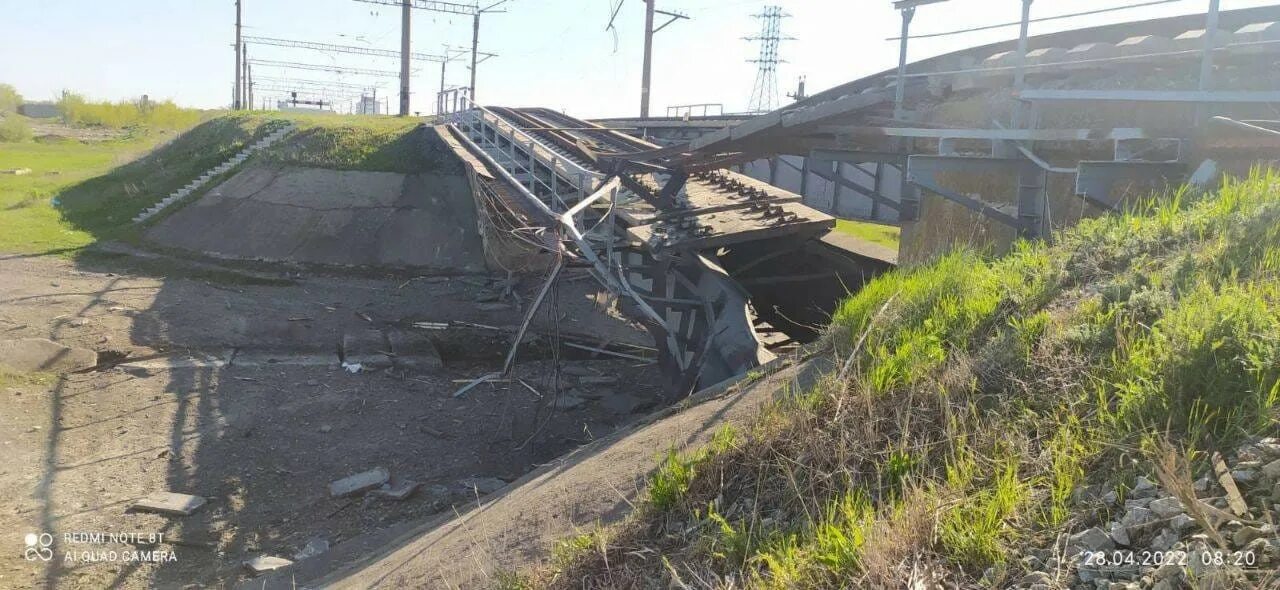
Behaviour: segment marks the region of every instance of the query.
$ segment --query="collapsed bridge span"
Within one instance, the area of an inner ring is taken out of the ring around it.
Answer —
[[[801,204],[799,196],[746,176],[710,166],[691,171],[644,164],[644,158],[659,146],[549,109],[484,107],[469,103],[449,117],[450,128],[459,144],[494,172],[499,190],[538,225],[554,230],[545,248],[587,267],[653,335],[662,371],[672,392],[684,393],[743,373],[814,337],[820,324],[841,297],[893,262],[845,250],[820,239],[834,227],[834,218]]]

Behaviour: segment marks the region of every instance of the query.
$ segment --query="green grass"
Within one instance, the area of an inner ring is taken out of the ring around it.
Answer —
[[[845,380],[828,373],[812,389],[774,403],[732,443],[666,457],[649,483],[649,502],[610,533],[617,547],[644,547],[667,558],[662,566],[621,548],[582,563],[557,580],[595,579],[600,587],[635,579],[669,580],[672,572],[698,572],[700,579],[734,579],[744,588],[904,587],[904,562],[937,572],[959,585],[1005,588],[1024,574],[1019,558],[1032,548],[1049,549],[1062,534],[1111,517],[1077,496],[1082,485],[1123,491],[1137,473],[1154,474],[1150,451],[1168,440],[1192,457],[1213,449],[1231,449],[1245,437],[1280,433],[1280,173],[1259,173],[1199,197],[1180,192],[1147,201],[1127,213],[1089,220],[1056,236],[1054,244],[1020,242],[1008,255],[993,260],[961,250],[922,267],[881,275],[839,306],[825,340],[836,367],[851,363]]]
[[[19,387],[25,385],[43,385],[51,382],[56,378],[52,375],[47,373],[16,373],[0,365],[0,388]]]
[[[680,453],[673,449],[668,451],[655,474],[651,478],[649,488],[649,501],[660,509],[670,509],[680,503],[688,490],[689,485],[699,466],[715,454],[726,451],[733,446],[737,436],[736,430],[729,426],[725,426],[715,432],[709,445],[688,453]]]
[[[30,253],[82,247],[95,240],[91,232],[64,218],[61,212],[50,203],[51,199],[66,190],[92,178],[105,174],[155,145],[161,136],[145,135],[121,141],[86,143],[71,140],[48,142],[0,143],[0,168],[29,168],[33,171],[27,175],[0,175],[0,253]]]
[[[440,170],[448,160],[425,144],[422,134],[410,133],[420,124],[419,120],[378,117],[312,116],[267,112],[218,115],[182,133],[142,127],[133,128],[124,139],[90,143],[69,140],[0,143],[0,168],[32,168],[29,176],[0,175],[0,252],[21,254],[71,252],[102,239],[133,240],[137,234],[131,220],[136,214],[225,160],[287,119],[299,126],[285,141],[258,155],[260,163],[315,166],[342,169],[417,172]]]
[[[860,221],[844,219],[837,219],[835,230],[839,232],[896,250],[899,246],[900,234],[900,228],[896,226]]]
[[[346,170],[382,171],[408,173],[433,171],[448,161],[429,150],[420,134],[411,133],[421,124],[421,120],[414,118],[380,117],[351,117],[327,115],[289,115],[299,127],[288,140],[264,152],[265,159],[276,163]]]

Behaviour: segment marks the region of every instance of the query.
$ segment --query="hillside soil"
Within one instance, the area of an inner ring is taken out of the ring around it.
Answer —
[[[654,406],[659,392],[653,366],[626,360],[560,359],[557,381],[545,335],[524,351],[511,380],[475,387],[459,397],[452,395],[465,381],[497,369],[510,337],[480,328],[451,337],[454,327],[434,333],[444,367],[350,373],[338,367],[337,348],[344,335],[376,329],[421,335],[411,324],[422,321],[501,327],[518,325],[522,312],[508,300],[492,301],[496,280],[486,276],[358,278],[291,273],[270,278],[164,258],[82,257],[77,263],[57,257],[0,257],[0,340],[39,337],[96,350],[102,362],[96,370],[60,376],[0,376],[0,530],[13,532],[0,541],[0,587],[96,588],[224,587],[249,578],[242,562],[264,554],[294,560],[306,546],[341,548],[344,541],[392,526],[460,511],[545,462],[611,431]],[[564,330],[645,342],[632,326],[594,306],[599,295],[586,280],[566,282],[558,293],[556,311]],[[389,470],[392,485],[411,480],[422,485],[401,501],[373,494],[331,499],[328,483],[378,466]],[[208,502],[187,517],[129,511],[138,499],[164,490],[203,497]],[[79,542],[68,533],[164,533],[159,546]],[[53,534],[53,560],[24,560],[25,533]],[[125,562],[130,550],[172,552],[172,562]],[[537,280],[524,281],[514,290],[528,302]],[[547,334],[548,314],[541,314],[532,331]]]

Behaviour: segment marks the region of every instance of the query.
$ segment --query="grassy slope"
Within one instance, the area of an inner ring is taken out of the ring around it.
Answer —
[[[851,359],[847,375],[830,374],[819,387],[782,399],[745,432],[724,432],[708,450],[668,456],[650,482],[648,499],[625,523],[562,542],[547,570],[503,579],[505,587],[666,588],[674,576],[686,587],[822,588],[904,587],[912,569],[938,572],[951,582],[1001,588],[1018,580],[1024,550],[1050,546],[1057,534],[1091,525],[1109,516],[1072,498],[1083,485],[1125,493],[1137,474],[1151,474],[1150,449],[1167,439],[1197,460],[1250,434],[1276,432],[1280,423],[1280,174],[1227,183],[1217,194],[1194,198],[1178,195],[1154,201],[1135,214],[1090,220],[1059,236],[1056,245],[1022,244],[1013,254],[991,262],[960,251],[923,268],[883,275],[841,305],[825,340],[836,367]]]
[[[71,251],[101,239],[128,239],[133,235],[132,217],[174,190],[181,187],[266,133],[273,121],[294,120],[299,129],[286,141],[261,156],[270,162],[348,169],[411,172],[433,170],[438,163],[423,157],[420,143],[409,133],[421,122],[415,119],[295,115],[276,113],[248,113],[218,116],[204,122],[151,151],[171,135],[140,130],[127,140],[87,143],[77,141],[0,143],[0,168],[31,167],[33,174],[21,176],[0,175],[0,253],[31,253]]]
[[[900,228],[890,225],[843,219],[837,219],[835,230],[883,246],[896,250],[899,246]]]
[[[288,115],[298,127],[286,142],[278,144],[264,154],[267,159],[278,163],[346,170],[362,170],[410,173],[433,170],[436,163],[425,158],[420,138],[410,133],[421,123],[421,119],[386,117],[353,117],[326,115]]]

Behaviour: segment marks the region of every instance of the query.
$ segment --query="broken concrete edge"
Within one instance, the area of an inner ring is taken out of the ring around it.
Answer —
[[[167,492],[155,492],[137,500],[130,505],[129,510],[139,512],[147,512],[177,516],[189,516],[208,502],[205,497],[165,491]]]
[[[705,388],[676,404],[656,410],[627,424],[605,437],[594,440],[524,475],[480,501],[446,510],[419,522],[407,522],[352,538],[332,548],[321,557],[307,560],[271,574],[236,586],[238,590],[290,590],[302,584],[312,587],[340,586],[343,579],[368,565],[388,556],[420,536],[445,526],[462,527],[467,519],[477,511],[500,500],[517,488],[569,463],[579,454],[599,451],[652,424],[704,403],[736,395],[743,395],[757,387],[775,384],[774,377],[788,371],[796,373],[787,380],[799,382],[802,371],[829,347],[816,347],[807,355],[779,357],[763,364],[754,371],[730,378]]]
[[[390,481],[390,471],[383,467],[375,467],[375,468],[347,476],[332,482],[328,486],[330,497],[335,498],[342,498],[361,494],[380,487]]]
[[[248,569],[256,575],[260,575],[266,573],[278,570],[292,565],[294,561],[278,557],[266,555],[259,555],[243,562],[243,566]]]
[[[140,261],[165,261],[185,265],[191,270],[205,270],[249,281],[257,281],[264,285],[291,286],[298,284],[296,280],[280,276],[279,269],[274,269],[272,265],[291,264],[286,260],[262,262],[233,258],[213,256],[165,246],[148,241],[144,241],[138,246],[131,245],[116,241],[100,241],[85,247],[87,253],[103,256],[125,257],[134,258]],[[228,262],[238,266],[219,264],[210,261]],[[256,268],[238,268],[242,265]]]
[[[78,373],[94,369],[99,365],[98,353],[91,349],[69,346],[44,338],[21,338],[9,340],[0,340],[0,367],[19,374],[45,373],[60,374]]]

